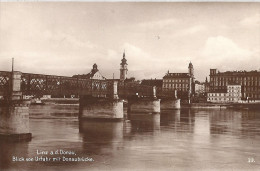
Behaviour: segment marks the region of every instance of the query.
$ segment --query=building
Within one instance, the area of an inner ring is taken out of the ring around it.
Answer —
[[[163,80],[161,79],[149,79],[145,80],[146,79],[142,80],[141,85],[154,86],[159,87],[157,88],[162,88],[163,84]]]
[[[260,71],[232,71],[220,72],[216,70],[218,69],[210,69],[210,92],[219,91],[226,91],[227,89],[227,85],[233,84],[240,85],[241,85],[241,89],[242,97],[241,97],[243,100],[248,99],[255,100],[259,100],[260,98]]]
[[[97,64],[94,64],[92,69],[90,73],[86,74],[78,75],[74,75],[73,77],[85,79],[90,79],[101,80],[105,80],[106,78],[102,76],[103,75],[99,72]]]
[[[208,80],[206,76],[205,85],[205,93],[211,92],[210,91],[210,82],[209,84]]]
[[[188,73],[170,73],[169,70],[163,78],[163,83],[162,88],[164,89],[177,90],[178,97],[183,99],[187,99],[191,96],[190,95],[194,93],[194,71],[192,63],[190,61],[188,68]]]
[[[205,93],[205,83],[201,83],[197,81],[195,81],[195,94],[200,95]]]
[[[177,91],[181,91],[186,92],[190,90],[192,79],[188,73],[170,73],[168,72],[163,78],[163,89],[176,89]]]
[[[127,64],[128,66],[127,61],[125,57],[125,51],[123,54],[123,59],[121,60],[120,69],[120,81],[124,81],[127,77],[127,70],[128,72],[127,66]]]
[[[226,89],[227,90],[220,90],[213,92],[207,93],[207,100],[208,102],[221,103],[237,103],[242,100],[241,99],[242,94],[241,91],[241,85],[228,85]]]
[[[210,85],[207,79],[207,78],[206,76],[205,82],[201,82],[197,81],[194,82],[195,86],[195,90],[194,88],[195,94],[204,94],[210,92],[210,90],[209,85]]]

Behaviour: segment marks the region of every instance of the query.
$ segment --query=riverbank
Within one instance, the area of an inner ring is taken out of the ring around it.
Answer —
[[[199,109],[203,108],[210,109],[224,109],[228,108],[237,109],[260,109],[260,103],[226,103],[228,104],[222,103],[193,103],[191,104],[181,104],[181,108],[195,108]]]
[[[214,109],[218,108],[218,109],[222,108],[220,109],[224,108],[223,109],[228,107],[230,104],[226,104],[214,103],[193,103],[191,104],[181,104],[181,108],[199,108],[197,109],[203,108]]]
[[[259,110],[260,108],[260,103],[234,103],[236,104],[232,104],[228,107],[230,108],[235,109],[255,109]]]
[[[181,108],[189,108],[204,109],[202,108],[209,109],[224,109],[228,108],[237,109],[260,109],[260,103],[194,103],[190,104],[181,104]],[[49,99],[42,99],[42,103],[46,104],[65,105],[79,105],[79,98],[51,98]],[[127,101],[124,102],[124,107],[127,107]]]

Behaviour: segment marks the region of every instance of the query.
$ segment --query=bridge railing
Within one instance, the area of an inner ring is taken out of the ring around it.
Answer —
[[[153,96],[153,87],[151,86],[142,85],[137,83],[132,82],[130,83],[119,82],[118,85],[118,92],[119,96],[130,96],[134,95],[145,96],[149,96],[149,97]]]
[[[1,96],[5,96],[8,95],[10,89],[11,83],[11,72],[4,71],[0,71],[0,94]]]
[[[98,97],[102,97],[113,96],[114,90],[114,80],[97,80],[85,79],[74,77],[59,76],[51,75],[47,75],[27,73],[22,73],[21,78],[21,90],[23,95],[85,95],[90,95]],[[123,82],[118,82],[117,88],[117,92],[120,97],[127,96],[137,95],[142,96],[153,97],[153,86],[144,85],[134,82],[127,83]],[[0,96],[8,95],[10,88],[12,76],[12,72],[0,71]],[[174,97],[174,90],[158,88],[157,86],[156,91],[156,97]]]
[[[113,85],[114,85],[112,80],[91,80],[91,89],[92,93],[91,91],[92,96],[101,97],[112,97],[113,95]]]
[[[175,90],[166,88],[156,87],[156,96],[161,98],[165,97],[168,98],[166,97],[173,98],[177,98],[177,92]]]
[[[78,78],[61,76],[47,75],[35,74],[23,73],[22,75],[21,86],[23,94],[30,95],[41,95],[45,94],[56,95],[83,95],[104,96],[109,95],[111,90],[110,85],[111,85],[110,81],[102,80],[95,80]]]
[[[50,75],[34,74],[26,73],[22,73],[21,84],[21,91],[22,91],[24,95],[38,95],[49,94],[53,95],[62,94],[66,95],[67,94],[76,94],[78,84],[77,79],[70,77],[66,77]]]
[[[142,96],[153,97],[153,87],[155,86],[143,85],[134,82],[129,83],[119,82],[118,87],[119,96],[126,96],[137,95]],[[171,89],[164,88],[158,87],[156,87],[156,97],[161,98],[176,98],[177,95],[175,90]]]

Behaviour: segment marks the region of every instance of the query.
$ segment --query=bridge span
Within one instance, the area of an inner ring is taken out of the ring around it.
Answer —
[[[125,97],[135,95],[150,97],[153,96],[154,90],[153,86],[148,86],[130,82],[131,83],[125,83],[124,81],[120,81],[111,79],[105,80],[85,79],[72,77],[51,75],[38,74],[28,73],[24,73],[16,71],[12,72],[4,71],[0,71],[0,96],[8,96],[12,90],[13,79],[20,79],[20,83],[16,82],[15,84],[20,84],[20,90],[23,95],[33,95],[37,96],[44,95],[78,95],[76,96],[85,95],[91,95],[95,97],[107,97],[111,96],[113,92],[114,84],[117,84],[117,91],[119,97]],[[157,96],[162,97],[172,97],[175,91],[167,90],[163,90],[156,86]]]
[[[149,86],[143,85],[133,82],[128,83],[112,79],[103,80],[85,79],[74,77],[70,77],[38,74],[28,73],[24,73],[17,71],[10,72],[6,71],[0,71],[0,95],[2,98],[0,101],[0,138],[9,139],[14,139],[18,140],[23,139],[31,139],[31,134],[29,130],[29,112],[30,100],[23,99],[24,95],[42,96],[43,95],[75,95],[79,97],[79,121],[86,119],[122,120],[124,118],[123,109],[123,102],[127,100],[128,107],[128,111],[136,113],[143,112],[150,114],[155,113],[160,113],[161,108],[169,109],[180,108],[180,100],[177,99],[176,92],[168,90],[163,90],[154,86]]]

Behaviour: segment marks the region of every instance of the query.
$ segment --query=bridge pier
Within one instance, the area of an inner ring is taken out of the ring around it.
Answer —
[[[118,98],[117,91],[117,83],[115,80],[112,85],[113,93],[108,98],[106,97],[101,97],[85,96],[81,96],[79,102],[79,119],[98,120],[107,120],[107,121],[111,120],[115,121],[118,120],[122,120],[124,116],[123,111],[123,101]]]
[[[164,110],[179,109],[180,109],[180,99],[177,99],[177,92],[175,89],[175,93],[173,98],[162,98],[161,103],[161,109]]]
[[[160,99],[157,99],[156,96],[156,87],[153,87],[153,97],[142,97],[134,96],[130,98],[128,98],[128,110],[129,112],[144,113],[160,113]]]
[[[24,140],[30,140],[32,136],[32,135],[29,130],[29,109],[30,101],[22,99],[21,84],[21,72],[14,71],[12,75],[12,83],[11,90],[6,98],[0,101],[0,139],[3,140],[17,141]]]
[[[136,98],[129,98],[128,101],[128,111],[132,112],[143,113],[160,113],[160,99],[146,98],[138,97],[134,97]]]
[[[79,119],[84,119],[103,120],[119,120],[123,119],[123,100],[104,98],[100,98],[89,96],[82,96],[84,97],[80,97],[79,104],[80,102],[79,113]]]
[[[161,102],[161,109],[164,110],[178,109],[182,108],[180,106],[180,99],[174,99],[168,98],[170,99],[162,99]]]
[[[29,140],[31,139],[32,135],[29,130],[29,105],[30,101],[25,101],[21,100],[15,101],[13,100],[12,102],[8,103],[1,101],[0,110],[0,139],[3,140],[17,141],[24,140]]]

